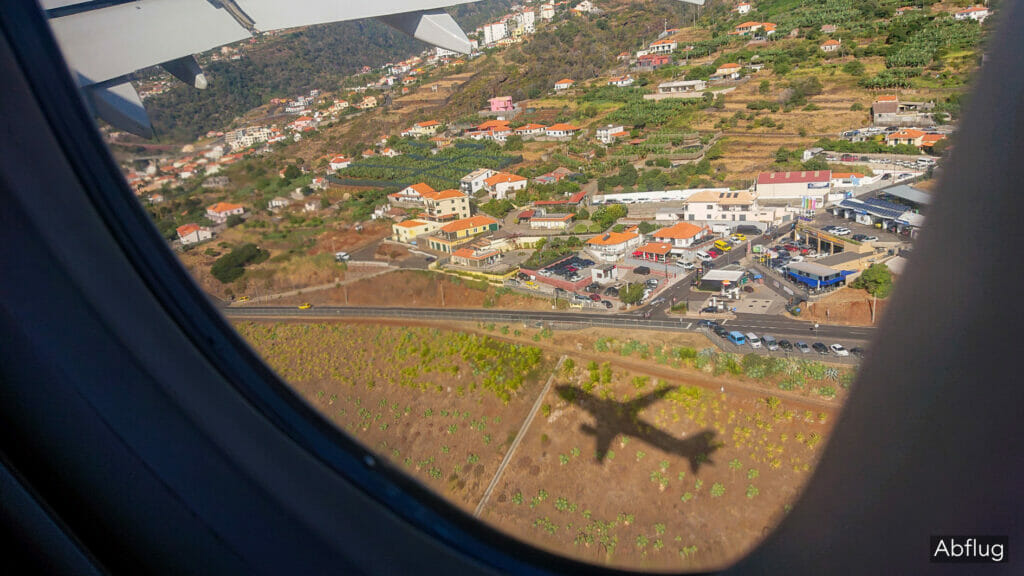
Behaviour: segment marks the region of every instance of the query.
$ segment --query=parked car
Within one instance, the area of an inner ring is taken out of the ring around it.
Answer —
[[[829,347],[833,353],[834,353],[838,356],[848,356],[850,352],[840,344],[834,343]]]
[[[313,305],[307,302],[305,302],[298,305],[298,309],[305,310],[310,309]]]
[[[611,302],[607,300],[602,300],[601,302],[604,306],[607,309],[611,309],[613,306]]]
[[[779,349],[779,344],[773,336],[769,335],[764,335],[762,338],[762,342],[765,348],[766,348],[770,351],[775,351]]]
[[[864,237],[862,241],[865,242],[875,242],[879,240],[879,237],[871,235],[869,235]]]
[[[585,287],[584,290],[587,292],[593,293],[597,293],[600,289],[600,285],[595,282],[593,282]]]
[[[712,328],[713,332],[720,337],[726,337],[729,331],[724,327],[720,325],[716,324]]]
[[[646,266],[639,266],[635,268],[634,268],[633,272],[639,275],[645,275],[650,274],[650,268]]]
[[[606,288],[603,293],[607,296],[618,297],[619,293],[619,289],[616,287],[613,286]]]
[[[695,265],[691,262],[688,262],[680,260],[676,262],[677,266],[681,267],[685,270],[691,270],[695,269]]]
[[[710,329],[719,324],[716,320],[703,319],[698,321],[698,328],[703,328],[705,327]]]
[[[824,343],[818,342],[812,343],[812,348],[816,351],[821,355],[826,355],[829,353],[829,349]]]
[[[718,257],[722,255],[723,253],[716,248],[712,248],[708,250],[708,255],[713,259]]]
[[[778,343],[779,348],[780,348],[785,351],[790,351],[793,349],[793,345],[787,340],[779,340]]]
[[[847,228],[843,227],[837,227],[831,231],[832,233],[838,236],[843,236],[851,234],[851,230]]]
[[[760,348],[762,345],[760,338],[756,334],[752,333],[748,333],[745,335],[747,342],[753,348]]]
[[[810,348],[805,342],[799,341],[795,343],[795,348],[802,353],[810,353]]]
[[[652,306],[656,306],[661,304],[665,302],[667,300],[663,297],[658,297],[651,301],[650,305]]]
[[[589,296],[589,299],[596,302],[601,300],[601,296],[600,295],[595,293],[591,293]]]
[[[859,347],[854,347],[850,349],[849,348],[849,353],[856,357],[861,358],[863,358],[864,354],[864,349],[863,349]]]
[[[650,278],[645,281],[645,285],[649,287],[656,287],[660,284],[658,280],[654,278]]]
[[[713,306],[709,306],[702,309],[701,310],[702,313],[714,313],[718,312],[717,308]]]
[[[788,260],[793,263],[800,262],[804,261],[804,257],[799,255],[795,255],[797,256],[791,256]]]
[[[712,260],[712,257],[707,253],[703,251],[698,251],[695,255],[697,259],[703,262],[708,262]]]
[[[859,242],[863,242],[868,236],[864,234],[860,233],[856,234],[854,234],[850,237],[854,240]]]

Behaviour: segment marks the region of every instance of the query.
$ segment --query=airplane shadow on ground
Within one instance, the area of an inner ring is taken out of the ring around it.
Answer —
[[[580,428],[584,433],[595,437],[597,443],[596,458],[600,463],[604,460],[613,441],[620,435],[632,436],[640,441],[665,452],[683,457],[689,461],[691,472],[696,473],[702,464],[713,464],[709,457],[719,446],[714,440],[716,435],[713,430],[705,429],[687,438],[677,438],[639,418],[639,412],[673,391],[677,387],[665,387],[629,401],[623,402],[600,398],[573,386],[559,385],[556,390],[560,397],[590,413],[594,417],[595,425],[582,424]]]

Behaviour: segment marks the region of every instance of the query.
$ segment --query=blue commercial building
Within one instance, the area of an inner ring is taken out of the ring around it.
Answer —
[[[846,276],[853,273],[853,271],[836,270],[827,266],[809,262],[796,262],[788,265],[786,272],[789,277],[811,288],[822,288],[838,284],[844,282]]]

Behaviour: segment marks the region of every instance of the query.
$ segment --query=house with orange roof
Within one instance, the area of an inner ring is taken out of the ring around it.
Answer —
[[[886,145],[893,146],[903,144],[912,145],[916,147],[921,147],[926,132],[914,129],[904,129],[885,135]]]
[[[329,164],[329,170],[334,171],[346,168],[350,165],[352,161],[351,159],[341,155],[337,155],[330,159]]]
[[[570,79],[566,78],[556,82],[554,85],[554,89],[557,91],[565,90],[570,88],[574,85],[574,81]]]
[[[626,74],[628,75],[622,76],[611,77],[608,82],[608,84],[613,86],[620,87],[626,87],[631,86],[634,82],[633,76]]]
[[[740,65],[736,63],[726,63],[718,67],[714,75],[715,77],[736,79],[739,78],[739,73],[741,69]]]
[[[441,128],[442,124],[435,120],[431,120],[423,122],[417,123],[402,133],[402,134],[416,137],[429,136],[434,135]]]
[[[841,46],[841,40],[837,39],[829,39],[820,45],[819,47],[823,52],[830,53],[838,51]]]
[[[488,232],[498,231],[499,222],[490,216],[482,215],[477,215],[469,218],[458,220],[442,226],[436,233],[428,238],[427,242],[430,249],[444,253],[452,253],[458,246],[468,243],[475,237]]]
[[[650,236],[655,242],[664,243],[670,246],[670,251],[678,254],[697,243],[707,236],[709,229],[705,226],[700,226],[687,222],[679,222],[671,226],[652,232]]]
[[[990,13],[987,7],[979,5],[978,5],[959,11],[954,14],[954,18],[961,21],[966,20],[972,20],[982,22],[988,17]]]
[[[380,155],[386,157],[395,157],[403,154],[397,150],[387,147],[380,151]]]
[[[514,174],[505,172],[496,172],[484,180],[484,186],[491,198],[498,200],[506,199],[509,193],[525,189],[528,184],[528,179],[524,177]]]
[[[598,141],[606,145],[611,145],[619,138],[624,138],[629,136],[629,132],[625,130],[624,126],[617,124],[609,124],[596,130],[595,136]]]
[[[546,136],[556,138],[569,138],[580,132],[581,128],[577,126],[565,123],[557,123],[547,128],[545,132]]]
[[[409,186],[397,192],[388,195],[389,201],[393,204],[397,203],[416,204],[423,204],[425,195],[436,191],[423,181]]]
[[[398,242],[411,243],[418,237],[433,232],[441,227],[440,223],[422,220],[405,220],[392,225],[392,238]]]
[[[683,206],[682,218],[688,223],[700,222],[700,225],[723,224],[733,227],[742,223],[775,223],[780,221],[785,212],[783,208],[764,207],[759,205],[757,201],[758,194],[748,190],[734,190],[711,189],[700,191],[688,197]],[[827,193],[830,184],[829,175],[823,172],[820,179],[812,176],[805,179],[795,178],[801,181],[806,195],[815,194],[815,190],[808,190],[811,184],[816,188],[820,187],[823,193]],[[798,188],[800,184],[795,184],[793,188]]]
[[[922,137],[922,142],[921,147],[924,149],[931,149],[934,145],[940,141],[945,139],[945,135],[941,134],[927,133]]]
[[[524,138],[532,139],[533,137],[546,134],[547,126],[541,124],[529,123],[515,129],[514,133]]]
[[[459,190],[451,189],[427,192],[422,194],[426,218],[438,222],[444,222],[466,218],[470,216],[469,198]]]
[[[853,172],[833,172],[832,175],[831,180],[833,187],[855,187],[864,184],[865,176],[863,173]]]
[[[735,27],[734,30],[737,34],[744,35],[750,34],[762,28],[763,24],[759,22],[752,21],[748,21],[740,24]]]
[[[470,268],[487,268],[497,263],[500,259],[500,251],[488,248],[482,249],[476,249],[475,248],[460,248],[452,252],[451,261],[452,265]]]
[[[207,207],[206,214],[209,219],[217,223],[225,223],[229,217],[233,215],[240,215],[244,214],[244,207],[240,204],[236,204],[224,202],[219,202]]]
[[[586,250],[601,261],[614,262],[643,243],[643,237],[635,228],[622,232],[616,232],[610,231],[593,237],[585,243]]]
[[[460,179],[460,188],[463,193],[472,195],[485,188],[485,180],[493,175],[497,172],[488,168],[478,168]]]
[[[677,49],[678,44],[675,40],[667,39],[662,39],[651,43],[648,48],[648,53],[657,54],[670,53]]]
[[[194,223],[190,223],[178,227],[176,231],[179,239],[182,245],[187,245],[194,244],[212,238],[212,233],[210,229],[206,227],[202,227]]]
[[[662,263],[667,262],[669,253],[672,249],[672,244],[664,242],[648,242],[634,251],[633,256],[640,259],[656,263]]]
[[[510,122],[506,120],[499,120],[495,119],[486,121],[477,126],[477,130],[486,132],[490,131],[494,129],[509,129]]]

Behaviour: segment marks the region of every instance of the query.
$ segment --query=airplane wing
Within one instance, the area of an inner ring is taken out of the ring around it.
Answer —
[[[645,395],[629,401],[627,405],[627,411],[632,414],[638,413],[658,400],[664,398],[667,394],[675,389],[675,387],[667,387],[667,386],[651,392]]]
[[[193,55],[267,31],[347,20],[376,17],[388,24],[427,43],[462,53],[470,52],[470,42],[455,20],[441,8],[478,0],[377,0],[373,2],[350,0],[131,0],[110,0],[103,2],[87,0],[41,0],[58,43],[72,72],[94,113],[118,128],[141,135],[152,136],[152,129],[141,100],[129,82],[129,74],[143,68],[160,65],[177,78],[199,89],[206,88],[206,79]]]

